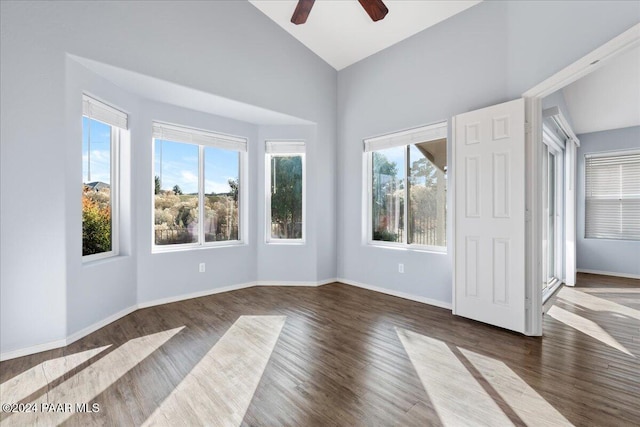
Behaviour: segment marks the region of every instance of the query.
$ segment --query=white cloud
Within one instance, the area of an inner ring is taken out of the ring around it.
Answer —
[[[189,184],[196,184],[197,186],[198,180],[198,176],[191,172],[190,171],[182,170],[180,174],[184,183]]]
[[[92,182],[99,181],[109,183],[111,179],[110,174],[111,155],[109,150],[91,150],[90,156],[91,166],[91,175],[90,179],[87,178],[89,157],[87,153],[83,153],[83,180],[87,180]]]
[[[206,180],[205,183],[205,193],[210,194],[212,191],[217,194],[220,193],[227,193],[231,190],[227,182],[222,183],[210,180]]]

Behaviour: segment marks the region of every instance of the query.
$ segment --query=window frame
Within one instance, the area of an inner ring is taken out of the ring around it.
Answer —
[[[408,205],[410,187],[409,182],[410,164],[409,151],[411,145],[445,138],[448,146],[448,121],[443,121],[434,124],[391,133],[380,136],[364,139],[365,175],[364,181],[367,187],[366,192],[366,216],[367,220],[365,236],[365,243],[370,246],[393,249],[410,250],[444,254],[448,253],[448,242],[443,246],[425,245],[412,243],[408,243]],[[403,238],[401,242],[382,241],[373,239],[373,153],[392,147],[402,147],[404,152],[404,164],[405,168],[404,179],[405,184],[403,213],[404,217],[404,227]],[[395,139],[405,139],[407,143],[384,146],[377,149],[368,149],[367,145],[382,140],[392,140]],[[445,234],[446,236],[447,210],[447,200],[445,197]],[[449,156],[449,151],[447,146],[447,164]]]
[[[121,159],[120,154],[120,147],[122,139],[122,133],[128,130],[102,120],[87,115],[83,112],[81,117],[100,122],[110,127],[110,193],[111,215],[111,250],[109,251],[87,255],[82,255],[82,264],[91,263],[97,261],[120,256],[120,163]],[[104,108],[114,110],[128,118],[128,114],[119,109],[109,104],[95,98],[94,96],[83,93],[83,102],[90,102],[101,104]],[[82,223],[81,225],[81,235],[82,233]]]
[[[271,144],[281,144],[284,146],[288,144],[298,144],[304,147],[301,152],[295,152],[292,150],[285,150],[282,152],[269,152],[267,148],[265,151],[265,244],[290,245],[306,245],[306,188],[306,145],[305,141],[297,140],[268,140],[265,145],[266,148]],[[272,237],[271,232],[272,217],[271,216],[271,175],[272,177],[271,161],[274,156],[277,157],[301,157],[302,171],[302,215],[301,238],[295,239],[287,239]]]
[[[235,150],[201,142],[191,142],[158,138],[152,135],[152,148],[151,199],[151,236],[152,254],[159,253],[175,252],[247,245],[248,241],[248,198],[247,172],[248,156],[248,150]],[[198,242],[163,245],[156,244],[155,237],[155,178],[156,174],[155,163],[156,149],[155,151],[156,140],[162,140],[175,143],[191,145],[198,148]],[[203,224],[205,209],[204,203],[205,195],[205,159],[204,152],[207,147],[236,151],[238,155],[238,176],[239,182],[238,211],[238,240],[206,242]],[[221,139],[236,140],[243,140],[248,146],[248,138],[239,136],[229,135],[201,129],[154,120],[152,124],[177,128],[184,132],[204,132]]]
[[[627,155],[640,155],[640,149],[624,149],[622,150],[604,151],[588,153],[585,153],[583,157],[583,168],[582,172],[584,197],[584,217],[583,232],[584,239],[621,241],[640,241],[640,238],[632,237],[633,238],[623,237],[605,236],[601,237],[597,236],[587,236],[587,203],[590,198],[587,193],[587,164],[589,158],[598,158],[615,157]],[[610,197],[611,201],[617,197]],[[617,199],[620,200],[619,196]]]

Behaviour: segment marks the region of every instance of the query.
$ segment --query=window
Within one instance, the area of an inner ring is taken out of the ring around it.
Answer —
[[[83,171],[82,200],[82,253],[84,262],[117,255],[118,250],[118,152],[121,135],[127,128],[128,120],[127,114],[83,94],[82,141],[82,167]]]
[[[365,140],[365,151],[367,155],[369,196],[368,201],[369,231],[369,241],[376,244],[427,247],[440,251],[446,250],[446,192],[447,150],[446,145],[447,127],[446,123],[433,125]]]
[[[205,246],[242,242],[242,212],[245,193],[242,176],[247,148],[247,139],[216,134],[211,132],[155,122],[153,126],[154,148],[154,223],[154,249]]]
[[[585,155],[585,238],[594,238],[640,240],[640,151],[598,154]]]
[[[267,219],[266,242],[278,242],[283,243],[290,242],[300,243],[304,242],[305,201],[305,142],[282,142],[266,141],[266,168],[267,198],[266,207]]]

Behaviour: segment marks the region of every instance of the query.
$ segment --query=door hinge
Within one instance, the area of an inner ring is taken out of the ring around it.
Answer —
[[[531,132],[531,128],[532,128],[530,123],[526,122],[525,122],[524,126],[525,130],[525,134],[530,134]]]

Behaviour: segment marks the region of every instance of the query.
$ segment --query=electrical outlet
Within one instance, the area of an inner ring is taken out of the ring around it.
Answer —
[[[205,263],[200,263],[199,266],[199,271],[200,273],[204,273],[205,271]]]
[[[404,273],[404,265],[403,263],[399,263],[398,266],[398,272],[400,273]]]

